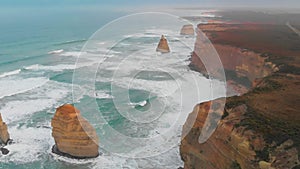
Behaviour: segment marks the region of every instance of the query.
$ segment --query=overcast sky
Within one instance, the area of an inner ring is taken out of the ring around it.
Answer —
[[[201,7],[255,7],[270,8],[274,7],[285,8],[300,8],[300,0],[104,0],[46,0],[0,0],[0,7],[39,7],[62,6],[90,6],[88,5],[97,6],[110,6],[114,7],[135,6],[176,6],[189,7],[187,6],[196,7],[194,6]]]

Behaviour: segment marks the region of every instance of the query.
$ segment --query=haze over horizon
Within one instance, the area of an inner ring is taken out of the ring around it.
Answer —
[[[4,8],[11,7],[51,7],[74,6],[83,6],[106,7],[114,7],[118,8],[129,7],[158,7],[162,6],[175,7],[218,7],[227,7],[225,8],[231,7],[236,8],[234,7],[251,8],[290,8],[300,8],[300,1],[296,0],[289,0],[285,1],[277,0],[254,0],[250,1],[240,0],[225,0],[227,1],[219,0],[168,0],[160,1],[162,0],[142,1],[135,0],[127,1],[117,0],[105,1],[91,0],[87,1],[77,0],[28,0],[24,1],[20,0],[1,0],[0,7]]]

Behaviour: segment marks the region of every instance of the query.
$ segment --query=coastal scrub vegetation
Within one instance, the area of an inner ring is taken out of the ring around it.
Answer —
[[[241,167],[239,163],[235,161],[233,162],[232,163],[230,167],[230,169],[241,169]]]
[[[282,85],[274,80],[269,79],[271,78],[266,78],[263,83],[265,84],[262,86],[257,87],[252,90],[253,93],[270,92],[271,91],[280,89],[282,86]]]

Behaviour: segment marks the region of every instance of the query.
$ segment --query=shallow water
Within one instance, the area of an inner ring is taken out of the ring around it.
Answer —
[[[0,29],[0,111],[4,120],[8,125],[14,144],[6,146],[11,152],[6,156],[0,156],[0,168],[31,168],[63,169],[96,168],[175,168],[183,165],[179,155],[178,145],[180,141],[181,129],[186,117],[196,103],[211,98],[210,90],[211,81],[188,69],[188,57],[193,47],[194,37],[181,37],[178,32],[181,28],[175,27],[167,30],[156,28],[146,30],[138,34],[129,34],[117,44],[111,46],[109,37],[106,41],[98,41],[90,48],[82,54],[80,51],[91,35],[99,28],[112,19],[122,16],[125,12],[102,11],[67,9],[54,11],[48,10],[42,11],[34,9],[38,12],[42,12],[41,17],[15,10],[0,12],[2,19],[4,15],[9,15],[10,19],[3,20]],[[66,103],[73,103],[82,110],[82,115],[89,120],[96,129],[100,139],[100,150],[103,154],[96,159],[86,160],[75,160],[57,156],[50,151],[54,141],[51,135],[50,121],[55,112],[55,108]],[[154,52],[162,32],[168,32],[172,54],[161,55]],[[137,142],[134,148],[125,141],[115,135],[115,131],[126,137],[135,138],[146,138],[145,142]],[[75,66],[76,59],[80,54],[87,57]],[[74,68],[81,81],[73,82]],[[86,84],[91,81],[90,77],[94,78],[93,88]],[[189,47],[182,45],[181,41],[190,41]],[[196,87],[200,89],[200,96],[194,91]],[[167,139],[160,138],[161,133],[166,134]],[[146,154],[154,157],[137,158]],[[150,119],[151,123],[141,122]],[[179,121],[178,125],[174,125],[174,121]],[[97,113],[94,109],[96,103]],[[108,49],[110,53],[105,53]],[[100,57],[105,54],[105,58]]]

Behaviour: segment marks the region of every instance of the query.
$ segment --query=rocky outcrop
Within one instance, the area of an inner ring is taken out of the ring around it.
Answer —
[[[203,129],[210,125],[204,123],[211,113],[215,113],[211,109],[211,102],[202,103],[196,106],[194,110],[190,115],[183,128],[183,138],[180,147],[181,156],[185,164],[185,169],[195,168],[196,169],[230,169],[234,168],[239,169],[295,169],[300,168],[299,156],[300,148],[300,142],[299,131],[300,126],[299,99],[300,92],[299,88],[300,74],[299,50],[294,50],[293,46],[300,46],[300,40],[285,38],[291,31],[286,28],[279,25],[246,24],[236,25],[222,24],[224,25],[216,25],[218,29],[214,30],[215,25],[203,26],[206,28],[205,32],[214,45],[224,66],[227,79],[239,85],[248,85],[248,91],[244,92],[242,96],[234,96],[227,98],[225,107],[222,111],[222,115],[221,120],[217,122],[217,127],[215,131],[206,142],[198,142]],[[198,41],[195,46],[195,52],[192,57],[192,65],[194,69],[204,74],[206,73],[205,67],[199,58],[195,53],[201,53],[201,46],[197,45]],[[219,70],[213,63],[211,70]],[[281,45],[284,39],[285,45]],[[186,131],[190,127],[190,131]]]
[[[164,35],[162,35],[159,43],[156,50],[158,52],[165,53],[169,53],[170,51],[170,50],[167,40]]]
[[[187,25],[184,25],[181,30],[180,33],[180,35],[194,35],[195,33],[194,28],[195,27],[191,24]]]
[[[262,78],[268,76],[273,72],[279,69],[273,64],[269,62],[266,62],[266,58],[261,57],[261,55],[252,51],[231,46],[218,44],[213,44],[218,53],[226,73],[227,72],[228,79],[246,79],[249,81],[249,85],[256,79]],[[191,64],[198,68],[202,73],[206,74],[206,70],[205,67],[196,53],[201,53],[199,48],[195,47],[195,51],[191,58],[192,60]],[[211,64],[212,68],[213,67],[218,65]],[[217,67],[213,68],[217,70]]]
[[[266,57],[262,57],[260,53],[257,53],[249,50],[236,47],[228,45],[220,44],[214,44],[214,47],[216,50],[222,63],[225,73],[227,82],[228,92],[232,89],[235,90],[231,95],[238,94],[243,94],[247,92],[251,88],[255,86],[259,80],[273,73],[274,72],[278,71],[278,67],[270,62],[268,62]],[[218,73],[220,68],[219,64],[212,62],[208,63],[207,67],[205,66],[200,58],[205,56],[205,51],[203,47],[206,42],[201,33],[197,33],[196,44],[195,42],[194,52],[192,53],[190,67],[195,70],[200,72],[206,76],[217,76],[214,78],[218,78]],[[211,75],[208,75],[208,71],[206,70],[209,66]],[[209,26],[205,26],[204,28],[208,29]],[[233,85],[234,81],[237,85]],[[212,35],[208,33],[209,36],[213,36]],[[245,89],[239,90],[241,88]],[[203,29],[203,26],[200,27]],[[238,90],[234,89],[239,88]]]
[[[274,142],[270,144],[266,141],[263,134],[254,130],[250,130],[244,126],[239,126],[249,109],[248,105],[244,104],[235,105],[231,107],[227,106],[223,112],[222,120],[218,124],[217,129],[207,141],[201,144],[199,142],[199,137],[201,134],[202,128],[204,128],[204,123],[210,114],[216,111],[210,109],[212,102],[206,102],[200,104],[195,107],[193,112],[189,116],[183,128],[183,133],[188,128],[192,127],[188,134],[183,139],[181,143],[180,150],[181,156],[185,164],[184,169],[190,169],[194,168],[199,169],[230,169],[234,168],[247,169],[290,169],[300,164],[298,158],[298,152],[292,140],[288,139],[282,143],[278,143]],[[228,103],[235,103],[235,100],[229,99]]]
[[[6,145],[10,139],[10,134],[9,136],[7,125],[6,126],[5,122],[3,122],[1,114],[0,115],[0,143],[4,144]]]
[[[9,154],[10,151],[6,148],[2,147],[1,146],[0,150],[2,154],[2,155],[6,155]]]
[[[204,123],[209,114],[213,113],[210,108],[211,102],[202,103],[196,106],[194,110],[190,115],[183,128],[184,133],[187,127],[193,125],[191,129],[183,139],[180,148],[181,156],[185,164],[185,169],[197,168],[198,169],[217,169],[221,168],[228,169],[234,168],[245,169],[297,169],[300,165],[299,159],[300,141],[299,135],[300,121],[300,115],[297,107],[297,98],[300,94],[299,85],[300,76],[296,74],[282,74],[278,72],[266,78],[260,79],[255,88],[249,91],[245,95],[227,98],[225,109],[218,111],[223,111],[221,120],[218,123],[216,130],[206,142],[200,144],[199,139],[201,135],[202,129],[210,125]],[[195,124],[193,121],[196,116]]]
[[[65,104],[57,109],[55,114],[51,122],[51,126],[53,127],[52,131],[52,135],[55,141],[55,145],[53,146],[52,151],[57,154],[73,158],[90,158],[97,157],[99,154],[98,150],[99,146],[98,147],[99,140],[95,130],[88,121],[81,116],[79,110],[69,104]]]
[[[247,169],[254,168],[256,166],[250,167],[251,161],[255,159],[255,154],[254,150],[251,150],[249,146],[249,141],[245,138],[242,137],[242,131],[238,130],[234,130],[234,124],[239,122],[237,116],[246,111],[245,106],[240,106],[231,111],[237,114],[232,113],[226,122],[221,122],[218,126],[217,130],[213,134],[208,141],[202,144],[199,144],[198,139],[201,133],[202,128],[204,127],[204,123],[209,114],[214,112],[210,110],[211,102],[206,102],[200,104],[195,107],[194,111],[190,114],[188,119],[184,126],[183,131],[189,124],[190,126],[191,117],[197,116],[196,121],[193,125],[191,132],[183,139],[180,148],[181,155],[185,163],[185,169],[197,168],[198,169],[211,169],[230,168],[231,164],[237,161],[241,166],[241,164],[248,167]],[[259,144],[258,145],[262,144],[260,139],[258,139]]]

